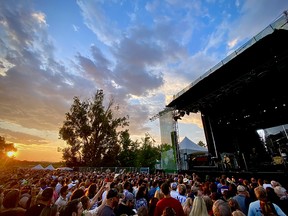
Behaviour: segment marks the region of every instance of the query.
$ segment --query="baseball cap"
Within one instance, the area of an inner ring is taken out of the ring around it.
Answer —
[[[174,189],[172,190],[177,189],[177,184],[178,183],[175,182],[171,183],[171,188]]]

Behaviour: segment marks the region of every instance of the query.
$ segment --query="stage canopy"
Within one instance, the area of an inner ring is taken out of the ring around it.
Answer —
[[[279,153],[279,147],[282,148],[279,142],[268,142],[259,136],[259,131],[279,127],[284,140],[288,140],[287,132],[288,118],[288,93],[287,89],[288,55],[288,45],[287,41],[288,35],[288,16],[286,11],[281,17],[227,57],[173,97],[173,101],[166,106],[172,108],[179,113],[201,113],[204,130],[208,148],[213,157],[219,158],[223,152],[234,154],[238,160],[243,160],[242,164],[249,161],[253,155],[252,148],[256,148],[261,158],[264,167],[265,163],[269,164],[272,156]]]
[[[288,45],[287,41],[288,35],[288,31],[287,16],[283,15],[280,19],[276,21],[216,65],[184,89],[174,96],[174,100],[166,106],[186,113],[186,114],[199,112],[206,113],[216,118],[220,124],[231,124],[237,121],[237,124],[243,126],[252,126],[260,128],[273,126],[280,122],[285,123],[288,116],[287,108],[288,106],[287,82],[288,58]],[[278,115],[266,115],[276,111],[280,114]]]

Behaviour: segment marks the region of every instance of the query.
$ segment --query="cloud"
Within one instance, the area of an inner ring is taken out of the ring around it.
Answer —
[[[235,22],[230,23],[228,31],[229,36],[228,41],[232,41],[236,38],[238,38],[238,44],[242,44],[257,34],[275,20],[275,14],[279,16],[286,10],[288,9],[288,1],[277,0],[273,1],[265,0],[261,1],[261,5],[258,0],[250,0],[245,2],[239,6],[240,17],[234,21]]]
[[[72,26],[74,31],[77,32],[79,31],[80,27],[73,24]]]
[[[5,137],[5,140],[9,140],[9,142],[16,143],[23,143],[23,141],[25,141],[25,145],[33,145],[31,144],[40,145],[46,145],[50,143],[49,141],[37,136],[32,135],[20,132],[18,132],[6,129],[0,128],[0,135],[3,137]]]
[[[23,127],[20,131],[30,128],[35,128],[41,130],[58,130],[71,103],[73,96],[82,94],[88,96],[90,91],[95,91],[91,82],[84,78],[74,75],[60,62],[55,59],[53,54],[55,50],[47,32],[48,25],[45,25],[45,15],[39,12],[35,12],[32,8],[21,5],[17,7],[9,7],[12,5],[1,2],[0,10],[1,16],[0,29],[1,38],[0,49],[1,68],[5,70],[5,76],[0,76],[0,106],[1,120],[6,122],[6,124],[11,124],[16,122]],[[77,89],[81,86],[81,92]],[[26,140],[28,144],[30,140]],[[15,133],[14,136],[19,135]]]
[[[114,1],[107,3],[103,1],[77,1],[83,20],[84,26],[79,22],[75,25],[69,23],[75,30],[82,29],[77,34],[77,39],[84,32],[93,33],[88,42],[79,49],[75,48],[71,58],[67,60],[55,55],[62,49],[61,44],[56,47],[50,26],[48,14],[35,9],[31,3],[12,1],[0,1],[0,114],[0,120],[6,123],[5,127],[0,125],[3,131],[15,140],[26,139],[28,143],[36,143],[43,144],[47,141],[42,135],[38,137],[28,129],[44,130],[51,141],[56,137],[50,137],[51,130],[56,134],[75,96],[85,99],[91,98],[97,89],[103,89],[107,99],[114,97],[115,101],[120,107],[120,111],[117,115],[130,115],[130,132],[138,136],[150,130],[149,118],[162,110],[172,97],[200,76],[226,56],[227,50],[235,47],[258,32],[274,19],[275,13],[281,13],[279,4],[283,8],[287,7],[287,2],[279,0],[275,3],[267,0],[262,4],[254,0],[242,2],[238,1],[234,2],[237,7],[237,16],[231,17],[232,12],[226,9],[217,13],[218,17],[209,10],[207,4],[216,4],[216,1],[161,1],[155,0],[148,3],[139,1],[130,5],[124,1]],[[117,7],[122,9],[111,14],[109,10]],[[12,134],[14,128],[8,128],[9,123],[19,132]],[[195,117],[192,123],[199,125],[199,120]],[[217,4],[217,8],[221,8],[224,4]],[[16,122],[21,128],[15,127]],[[205,34],[200,35],[203,29]]]
[[[103,2],[99,1],[88,1],[78,0],[77,3],[81,10],[84,21],[87,27],[93,31],[98,38],[98,40],[107,45],[111,45],[118,42],[118,39],[121,34],[116,25],[116,24],[107,17],[104,10],[102,10],[101,6]]]

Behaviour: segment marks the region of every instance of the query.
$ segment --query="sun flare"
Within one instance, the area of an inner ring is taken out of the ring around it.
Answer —
[[[7,156],[11,158],[11,157],[16,156],[16,152],[12,151],[8,151],[10,152],[7,152]]]

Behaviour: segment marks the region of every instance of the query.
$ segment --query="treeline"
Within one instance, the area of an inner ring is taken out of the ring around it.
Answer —
[[[60,138],[64,140],[67,144],[67,147],[62,150],[63,154],[63,159],[66,163],[67,166],[112,167],[139,167],[144,166],[153,169],[157,160],[160,160],[161,154],[161,150],[169,148],[168,145],[153,146],[154,141],[147,135],[139,141],[140,140],[135,141],[131,140],[128,128],[129,124],[129,116],[119,117],[119,106],[114,105],[114,100],[110,99],[107,104],[107,106],[104,106],[104,94],[102,90],[98,90],[92,100],[81,101],[78,97],[74,97],[74,101],[70,108],[70,111],[66,113],[64,122],[59,131]]]

